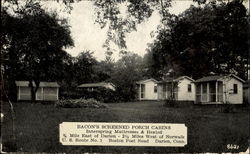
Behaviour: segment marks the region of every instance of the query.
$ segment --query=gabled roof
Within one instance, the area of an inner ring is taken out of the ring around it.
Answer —
[[[136,82],[138,84],[145,83],[151,81],[158,83],[160,81],[155,80],[154,78],[150,78],[150,79],[141,80]]]
[[[195,81],[196,83],[201,82],[207,82],[214,81],[223,80],[223,78],[228,77],[233,77],[238,80],[244,83],[245,81],[237,76],[232,74],[228,75],[223,75],[225,76],[222,75],[208,76],[201,78]]]
[[[95,87],[102,87],[108,85],[113,85],[111,86],[115,87],[115,85],[109,82],[99,82],[97,83],[87,83],[79,85],[78,87],[83,88],[84,87],[88,88]]]
[[[175,79],[177,81],[181,80],[185,78],[191,80],[191,81],[195,81],[195,80],[187,76],[181,76]]]
[[[60,87],[57,82],[40,82],[39,87]],[[16,86],[21,87],[29,87],[29,81],[15,81],[16,85]],[[35,82],[31,82],[33,83],[33,86],[35,86]]]
[[[158,83],[162,83],[173,82],[177,82],[185,78],[192,81],[193,83],[195,80],[187,76],[181,76],[179,77],[178,77],[174,79],[169,78],[161,81]]]
[[[196,80],[195,82],[203,82],[216,81],[222,78],[223,76],[218,75],[216,76],[207,76]]]
[[[239,77],[233,74],[228,75],[231,76],[232,76],[240,81],[244,83],[245,81]]]

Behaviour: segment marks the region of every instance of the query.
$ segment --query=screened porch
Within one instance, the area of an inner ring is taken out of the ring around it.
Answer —
[[[210,82],[205,82],[197,83],[196,86],[196,102],[206,103],[221,102],[222,104],[223,100],[223,83],[220,81],[212,81]]]
[[[178,86],[175,84],[170,83],[172,82],[166,82],[162,83],[159,83],[158,86],[158,99],[163,100],[172,98],[171,97],[172,95],[173,99],[177,100],[178,98]]]

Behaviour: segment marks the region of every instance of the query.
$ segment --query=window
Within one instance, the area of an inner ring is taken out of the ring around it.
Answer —
[[[237,84],[234,84],[233,87],[233,93],[236,94],[238,93],[238,89]]]
[[[154,93],[157,93],[157,85],[155,85],[154,88]]]
[[[188,92],[192,92],[192,89],[191,84],[188,84]]]

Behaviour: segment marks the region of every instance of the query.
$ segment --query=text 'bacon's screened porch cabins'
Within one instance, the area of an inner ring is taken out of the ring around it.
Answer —
[[[35,97],[36,100],[39,101],[55,101],[59,99],[59,87],[60,87],[57,82],[40,82],[39,87],[36,92]],[[29,86],[29,81],[16,81],[17,91],[17,99],[18,101],[25,100],[31,100],[31,89]],[[35,84],[33,81],[33,85],[35,88]]]
[[[244,80],[243,80],[235,75],[230,74],[232,75],[219,76],[221,75],[215,76],[209,76],[201,78],[195,81],[196,92],[195,103],[204,104],[221,104],[225,103],[236,104],[242,104],[243,102],[243,86]]]

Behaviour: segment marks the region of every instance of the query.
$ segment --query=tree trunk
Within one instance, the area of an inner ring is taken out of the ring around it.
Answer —
[[[165,19],[165,15],[163,1],[161,0],[160,1],[162,12],[162,21],[164,32],[166,28],[165,27],[164,21]]]
[[[29,86],[31,91],[31,101],[34,102],[35,102],[35,96],[33,84],[31,79],[29,82]]]
[[[0,95],[1,108],[2,106],[4,102],[4,97],[6,98],[8,103],[10,107],[11,114],[12,124],[12,136],[13,148],[16,149],[16,133],[15,135],[16,131],[15,122],[16,118],[15,116],[14,107],[12,103],[9,98],[5,88],[4,79],[4,77],[3,70],[0,70],[0,77],[1,75],[0,82],[0,91],[1,91]],[[1,137],[1,145],[0,149],[2,153],[2,135]],[[2,54],[1,56],[1,65],[0,65],[2,69],[3,64],[2,61]],[[1,113],[3,112],[2,107],[1,109]],[[1,122],[2,124],[2,121]]]
[[[32,102],[36,102],[36,93],[39,87],[39,83],[41,82],[37,81],[35,83],[35,88],[32,82],[32,80],[29,80],[29,85],[31,92],[31,100]]]

